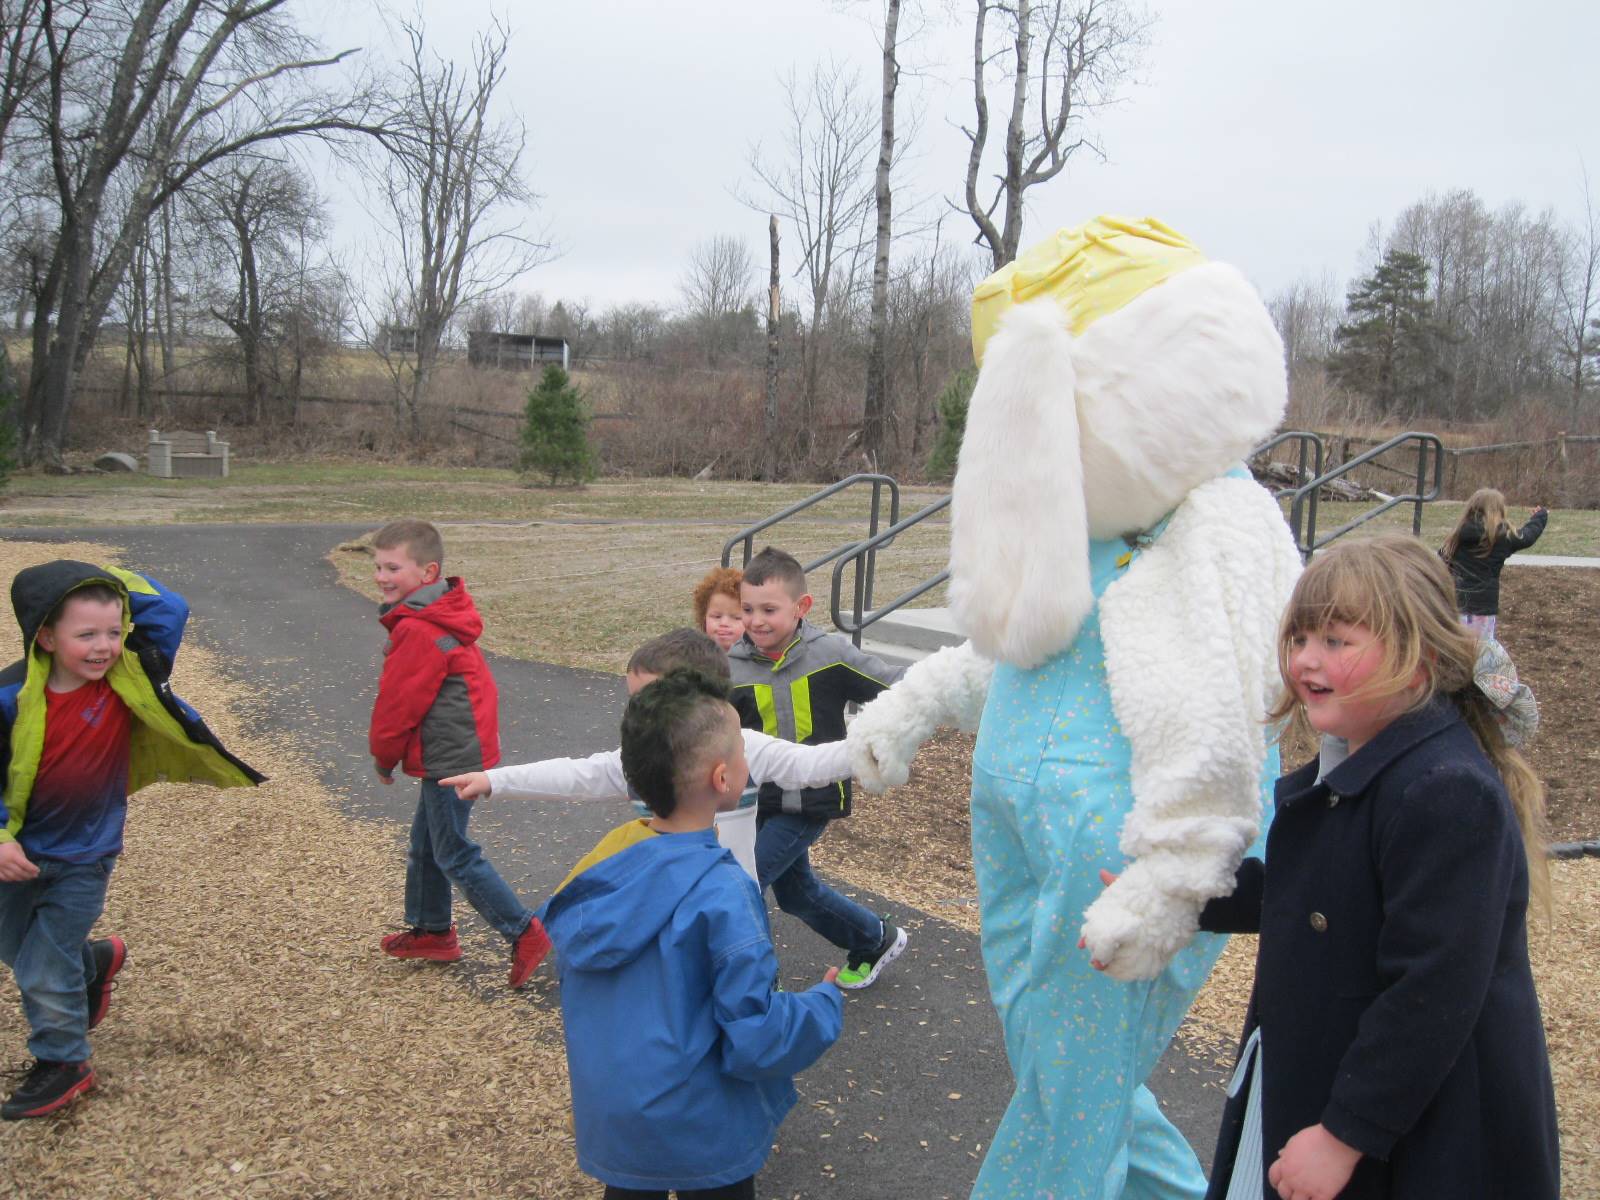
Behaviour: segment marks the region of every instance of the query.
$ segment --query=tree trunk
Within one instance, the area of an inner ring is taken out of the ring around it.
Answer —
[[[764,429],[763,478],[770,480],[775,479],[777,458],[776,448],[779,411],[778,400],[780,294],[780,264],[778,223],[776,215],[771,215],[769,223],[770,263],[768,305]]]
[[[882,93],[882,122],[875,191],[877,220],[870,325],[870,339],[862,433],[862,448],[875,470],[881,457],[886,416],[891,405],[887,391],[886,353],[889,261],[892,208],[890,176],[895,137],[894,113],[898,76],[896,41],[900,0],[888,0],[884,28]]]

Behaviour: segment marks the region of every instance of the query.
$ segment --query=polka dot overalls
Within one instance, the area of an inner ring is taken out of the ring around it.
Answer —
[[[1131,746],[1118,728],[1107,684],[1098,612],[1089,614],[1071,646],[1031,671],[997,664],[974,753],[971,835],[981,908],[984,961],[1017,1086],[972,1192],[975,1200],[1148,1197],[1172,1200],[1202,1197],[1207,1186],[1194,1154],[1144,1085],[1224,945],[1225,938],[1201,933],[1153,982],[1123,983],[1096,972],[1077,943],[1084,911],[1102,891],[1098,871],[1123,869],[1118,836],[1131,805]],[[1138,554],[1122,540],[1089,543],[1092,589],[1097,600]],[[1269,807],[1278,758],[1274,752],[1262,770],[1263,805]]]

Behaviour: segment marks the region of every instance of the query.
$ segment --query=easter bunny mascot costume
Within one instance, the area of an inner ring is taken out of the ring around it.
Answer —
[[[977,729],[970,811],[985,964],[1016,1085],[973,1192],[975,1197],[1201,1197],[1206,1185],[1193,1153],[1143,1085],[1221,950],[1222,938],[1195,931],[1205,901],[1231,892],[1237,863],[1259,835],[1277,767],[1264,718],[1277,689],[1276,630],[1300,563],[1276,501],[1244,473],[1239,461],[1278,426],[1287,401],[1281,341],[1257,294],[1236,269],[1206,260],[1187,240],[1156,222],[1103,218],[1060,232],[981,284],[974,300],[974,349],[980,365],[953,487],[950,604],[969,641],[928,658],[861,712],[849,731],[858,775],[870,789],[904,782],[915,748],[943,723]],[[1119,875],[1104,888],[1100,869]]]

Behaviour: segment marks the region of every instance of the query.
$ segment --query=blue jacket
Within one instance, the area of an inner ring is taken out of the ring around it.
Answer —
[[[777,967],[763,902],[753,881],[708,831],[652,836],[586,869],[547,902],[540,914],[559,956],[558,961],[579,1165],[586,1173],[617,1187],[648,1190],[717,1188],[755,1175],[768,1156],[778,1126],[798,1098],[791,1077],[817,1060],[840,1035],[843,995],[829,983],[795,994],[774,991]]]
[[[189,610],[181,596],[133,572],[62,559],[22,569],[11,582],[11,599],[23,636],[26,657],[0,672],[0,841],[26,841],[27,810],[44,744],[46,706],[44,693],[51,666],[50,655],[36,644],[36,635],[52,609],[71,592],[90,583],[107,585],[124,597],[124,649],[105,678],[133,716],[126,794],[158,781],[201,782],[221,787],[252,786],[266,778],[226,750],[192,707],[172,693],[168,680]],[[52,839],[43,856],[73,861],[90,861],[121,850],[122,811],[114,820]]]

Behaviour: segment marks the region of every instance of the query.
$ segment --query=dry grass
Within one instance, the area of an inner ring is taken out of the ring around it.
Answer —
[[[184,648],[174,688],[198,704],[230,747],[275,778],[253,792],[161,784],[138,794],[130,808],[126,853],[118,867],[100,928],[126,937],[130,950],[109,1017],[94,1035],[100,1089],[60,1118],[0,1126],[0,1153],[11,1194],[21,1197],[334,1197],[455,1195],[573,1197],[599,1191],[577,1172],[570,1139],[570,1103],[558,1016],[504,990],[505,945],[494,935],[468,944],[468,960],[486,967],[486,994],[475,993],[463,969],[387,961],[375,944],[399,913],[404,858],[393,830],[345,818],[293,747],[249,732],[258,703],[196,647]],[[9,545],[0,543],[0,564],[7,572],[53,556],[106,559],[105,547]],[[19,1058],[27,1032],[14,996],[0,1006],[0,1043]]]
[[[714,564],[724,530],[688,522],[659,524],[626,519],[610,524],[443,524],[448,573],[462,573],[485,621],[484,647],[494,652],[569,666],[621,672],[636,645],[657,633],[692,622],[690,597],[694,586]],[[881,566],[877,595],[888,598],[942,569],[947,555],[947,528],[936,526],[903,534]],[[774,542],[808,562],[860,533],[857,522],[827,517],[787,522]],[[369,538],[342,545],[332,558],[346,584],[374,599]],[[832,626],[825,613],[829,568],[814,572],[811,584],[819,599],[812,619],[826,628]]]

